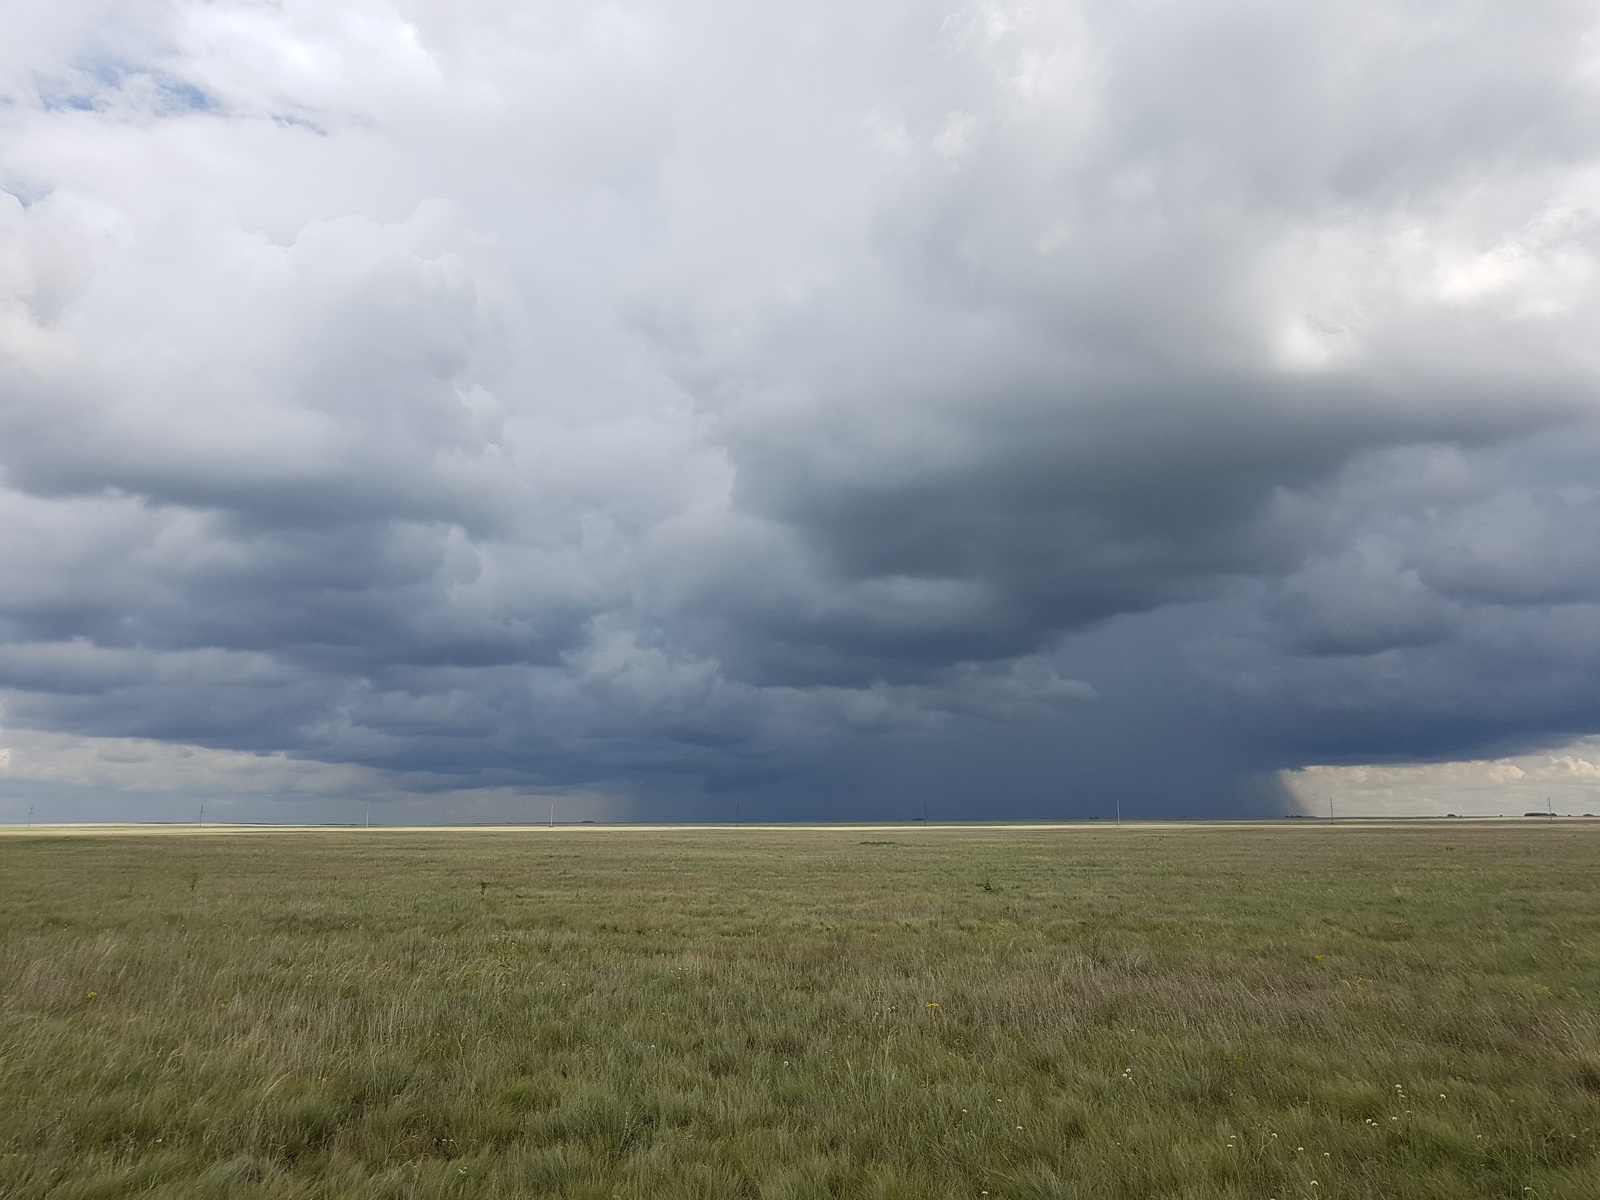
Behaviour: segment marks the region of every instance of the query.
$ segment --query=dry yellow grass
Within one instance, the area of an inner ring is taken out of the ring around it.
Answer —
[[[419,832],[14,837],[0,840],[0,1191],[5,1196],[336,1196],[1423,1197],[1600,1196],[1600,823],[1184,828]]]

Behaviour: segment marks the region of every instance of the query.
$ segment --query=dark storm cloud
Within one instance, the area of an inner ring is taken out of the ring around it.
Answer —
[[[1490,448],[1432,446],[1390,450],[1356,461],[1332,483],[1292,502],[1296,523],[1322,527],[1303,565],[1256,592],[1256,604],[1241,607],[1240,623],[1195,651],[1200,668],[1239,705],[1243,719],[1285,741],[1292,756],[1352,760],[1376,754],[1415,757],[1516,752],[1548,745],[1556,738],[1591,733],[1600,717],[1600,493],[1594,481],[1600,429],[1586,425]]]
[[[785,815],[914,812],[931,797],[948,814],[1087,811],[1121,794],[1159,812],[1271,810],[1270,772],[1311,760],[1471,753],[1597,729],[1594,438],[1600,64],[1588,5],[1310,4],[727,6],[256,4],[53,7],[0,55],[0,538],[0,668],[15,776],[113,786],[76,760],[97,744],[212,747],[189,765],[152,750],[149,770],[332,795],[444,792],[584,786],[675,816],[755,793]]]

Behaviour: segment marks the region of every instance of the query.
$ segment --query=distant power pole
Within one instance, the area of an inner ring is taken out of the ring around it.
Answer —
[[[27,818],[28,827],[31,831],[32,820],[34,811],[34,807],[30,804],[28,811],[28,820]]]

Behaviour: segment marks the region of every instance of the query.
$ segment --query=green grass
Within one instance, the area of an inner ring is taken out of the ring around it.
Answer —
[[[9,1197],[978,1197],[1600,1197],[1600,822],[1592,823],[1013,830],[385,833],[0,838],[0,1194]]]

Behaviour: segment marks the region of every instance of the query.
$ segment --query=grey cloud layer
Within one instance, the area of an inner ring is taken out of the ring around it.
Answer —
[[[1596,304],[1600,55],[1588,5],[876,4],[755,11],[733,5],[70,4],[26,19],[0,67],[0,381],[0,674],[9,726],[260,750],[390,770],[419,788],[626,782],[641,795],[765,794],[795,808],[826,782],[836,812],[932,793],[976,813],[995,803],[943,759],[994,766],[1027,808],[1077,777],[1089,804],[1124,789],[1179,788],[1172,805],[1273,804],[1241,779],[1312,758],[1445,753],[1594,729]]]
[[[1376,753],[1422,756],[1523,750],[1593,729],[1600,716],[1600,504],[1595,467],[1600,433],[1591,426],[1476,450],[1436,446],[1389,450],[1356,463],[1317,495],[1296,498],[1290,520],[1317,528],[1302,566],[1262,589],[1232,627],[1192,651],[1201,671],[1235,698],[1247,720],[1285,736],[1299,755],[1346,760]]]

